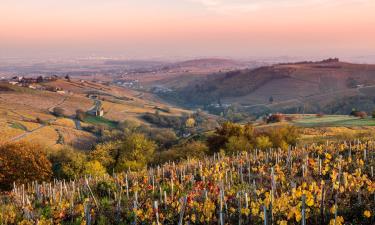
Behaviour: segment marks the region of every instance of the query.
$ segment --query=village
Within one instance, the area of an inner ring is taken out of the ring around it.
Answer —
[[[2,82],[8,83],[14,86],[16,86],[28,88],[36,90],[47,91],[55,92],[60,94],[64,94],[68,93],[61,88],[42,85],[44,83],[45,83],[57,80],[61,78],[53,74],[53,76],[41,76],[35,77],[15,76],[11,77],[13,78],[7,79],[2,79]],[[70,80],[69,76],[67,76],[63,79]],[[69,92],[69,94],[73,94],[71,93]]]
[[[32,77],[18,76],[14,76],[8,79],[4,78],[0,79],[0,84],[3,83],[8,84],[14,86],[40,91],[45,91],[52,92],[63,95],[73,95],[74,93],[70,90],[65,90],[61,87],[53,86],[55,85],[50,85],[51,82],[59,80],[64,80],[70,82],[72,82],[69,75],[67,75],[64,77],[60,77],[56,75],[50,76],[42,76]],[[99,96],[89,94],[85,96],[94,101],[94,105],[86,112],[89,115],[96,117],[104,117],[104,110],[101,101],[99,100]],[[80,83],[84,85],[85,81],[83,80],[79,80],[79,84]]]

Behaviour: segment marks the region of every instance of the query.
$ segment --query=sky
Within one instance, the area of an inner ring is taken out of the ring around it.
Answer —
[[[301,56],[309,57],[348,56],[358,56],[375,55],[375,0],[369,0],[63,0],[0,0],[0,56],[7,57],[28,56],[32,57],[53,56],[122,56],[130,58],[214,57],[250,58],[255,57]]]

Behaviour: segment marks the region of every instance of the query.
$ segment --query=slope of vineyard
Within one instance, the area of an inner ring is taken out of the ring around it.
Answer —
[[[358,108],[364,111],[371,112],[374,107],[374,98],[372,90],[375,84],[375,80],[373,75],[375,71],[375,65],[357,64],[343,62],[333,59],[316,62],[309,62],[278,64],[270,66],[265,66],[255,69],[248,69],[225,72],[213,74],[204,78],[196,79],[183,87],[175,87],[175,93],[169,95],[165,94],[164,97],[169,100],[185,105],[192,106],[206,106],[218,104],[229,105],[237,104],[242,106],[251,113],[260,114],[271,111],[275,112],[279,111],[293,113],[305,111],[305,112],[316,113],[323,112],[331,114],[344,114],[350,112],[351,108]],[[269,100],[272,96],[272,102]]]
[[[8,224],[14,224],[22,221],[22,224],[33,224],[37,221],[44,224],[88,224],[261,224],[356,224],[369,225],[375,223],[375,190],[374,171],[375,141],[346,141],[341,143],[314,144],[303,147],[290,148],[286,152],[277,149],[263,150],[254,150],[232,156],[218,155],[200,160],[191,159],[180,163],[171,163],[138,172],[130,171],[112,176],[87,177],[70,181],[55,181],[51,183],[33,183],[25,185],[15,185],[12,191],[0,203],[0,220]]]

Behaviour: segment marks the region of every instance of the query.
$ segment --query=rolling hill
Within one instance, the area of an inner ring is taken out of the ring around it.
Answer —
[[[307,112],[314,113],[319,112],[334,113],[346,113],[355,107],[367,111],[372,111],[375,106],[374,94],[375,80],[375,65],[361,64],[354,64],[345,62],[341,62],[337,59],[330,59],[317,62],[305,62],[282,64],[261,67],[254,69],[247,69],[213,74],[201,79],[196,79],[185,86],[177,89],[173,94],[177,97],[165,96],[169,99],[186,105],[193,106],[207,107],[211,105],[231,105],[236,104],[253,113],[260,113],[276,111],[295,112]],[[273,102],[269,101],[272,96]]]
[[[0,82],[0,143],[25,140],[32,140],[37,142],[41,142],[52,148],[68,145],[82,149],[89,149],[95,142],[97,138],[93,132],[87,130],[94,125],[107,127],[125,120],[130,120],[135,121],[141,124],[149,124],[141,118],[146,113],[154,113],[157,108],[169,108],[168,113],[161,112],[159,113],[174,116],[178,116],[189,111],[166,105],[153,99],[147,94],[141,93],[112,85],[74,79],[68,81],[64,79],[56,79],[56,80],[39,84],[37,89],[12,85],[7,82]],[[88,111],[94,106],[95,102],[100,100],[103,110],[103,117],[88,117],[83,121],[79,122],[76,118],[76,114],[77,110]],[[53,114],[53,109],[59,107],[65,112],[63,117],[58,117]],[[65,91],[59,93],[52,91],[47,91],[52,88]],[[99,100],[92,99],[89,95],[95,95]]]

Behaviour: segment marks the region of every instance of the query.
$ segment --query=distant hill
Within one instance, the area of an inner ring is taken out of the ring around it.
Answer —
[[[277,111],[294,112],[307,112],[314,113],[318,112],[335,113],[345,113],[355,107],[368,111],[372,111],[375,106],[375,65],[345,63],[335,58],[316,62],[304,62],[281,64],[261,67],[254,69],[235,70],[233,71],[214,74],[201,79],[197,79],[185,86],[176,90],[177,94],[175,99],[181,103],[192,106],[207,106],[215,104],[224,104],[228,105],[236,103],[248,111],[258,113]],[[269,99],[273,99],[272,104]]]
[[[195,67],[202,68],[217,67],[215,68],[221,67],[225,68],[232,67],[236,67],[243,66],[243,63],[241,63],[237,61],[229,59],[213,58],[203,58],[201,59],[196,59],[179,62],[178,62],[170,66],[173,67]]]

